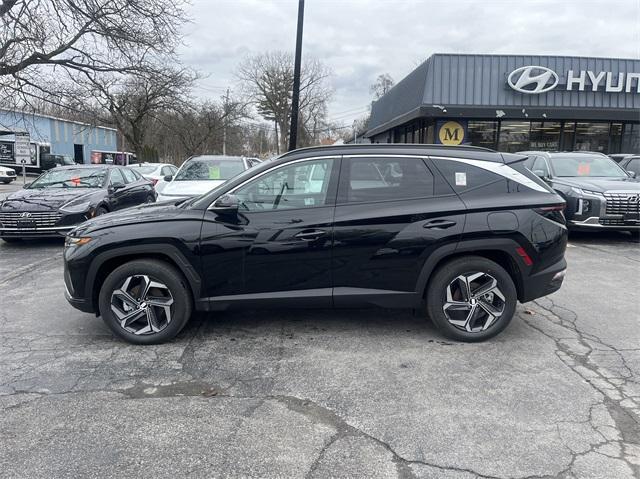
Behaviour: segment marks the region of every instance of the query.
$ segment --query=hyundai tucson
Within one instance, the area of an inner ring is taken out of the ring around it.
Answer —
[[[528,156],[498,153],[484,148],[417,145],[343,145],[297,150],[243,172],[204,195],[192,199],[143,206],[87,221],[68,234],[64,253],[66,297],[75,308],[101,316],[115,334],[131,343],[148,344],[170,340],[183,328],[193,311],[219,311],[234,308],[281,307],[342,308],[376,306],[422,310],[446,336],[463,341],[481,341],[496,335],[510,323],[518,301],[525,303],[558,290],[564,278],[567,235],[563,213],[565,201],[523,165]]]

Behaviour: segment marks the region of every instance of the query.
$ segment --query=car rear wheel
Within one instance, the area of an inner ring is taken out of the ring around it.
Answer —
[[[101,206],[99,206],[96,210],[96,214],[94,215],[99,216],[105,214],[106,214],[109,212],[105,207]]]
[[[110,329],[119,337],[133,344],[157,344],[170,340],[180,332],[190,317],[192,309],[192,298],[188,284],[180,272],[165,262],[154,260],[136,260],[125,264],[117,268],[107,277],[100,290],[99,305],[101,316]]]
[[[427,292],[427,313],[438,329],[445,335],[453,339],[468,342],[474,342],[486,340],[500,333],[510,322],[515,312],[517,300],[517,292],[512,278],[500,265],[486,258],[475,256],[467,256],[450,261],[439,268],[430,281]]]

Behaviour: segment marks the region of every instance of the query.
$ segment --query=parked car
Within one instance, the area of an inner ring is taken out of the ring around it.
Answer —
[[[67,166],[76,165],[75,161],[71,156],[65,155],[59,155],[47,153],[42,155],[41,160],[41,167],[43,171],[51,169],[60,166]]]
[[[0,238],[8,242],[15,241],[27,237],[38,237],[57,236],[70,230],[76,225],[94,217],[113,211],[155,201],[156,194],[151,183],[131,168],[103,165],[78,165],[57,167],[42,174],[23,189],[8,195],[0,204]]]
[[[100,315],[116,335],[132,343],[147,344],[170,340],[183,328],[193,310],[214,311],[237,307],[359,307],[371,305],[423,309],[444,334],[462,341],[486,340],[502,331],[512,319],[517,301],[526,302],[556,291],[562,284],[566,266],[564,256],[567,239],[562,198],[523,166],[527,156],[500,153],[477,147],[439,147],[399,145],[345,145],[297,150],[243,172],[207,194],[182,202],[146,205],[88,221],[68,234],[64,253],[66,297],[76,309]],[[368,169],[375,180],[363,183],[352,175],[361,176]]]
[[[628,153],[619,153],[617,154],[612,154],[608,155],[609,157],[618,163],[619,163],[624,159],[629,157],[634,156],[634,154]]]
[[[0,166],[0,181],[5,184],[8,184],[16,180],[17,177],[16,172],[13,168],[8,167]]]
[[[152,182],[154,186],[166,176],[171,176],[175,175],[179,168],[171,164],[161,163],[148,163],[144,162],[131,167],[137,171],[144,177]]]
[[[640,178],[640,155],[630,155],[620,161],[618,164],[628,172],[633,174],[636,178]]]
[[[192,157],[185,161],[174,176],[164,176],[166,184],[158,195],[158,202],[169,201],[177,201],[195,197],[203,194],[222,184],[242,172],[254,166],[255,162],[244,157],[209,155],[202,155]]]
[[[569,229],[598,230],[612,229],[638,233],[640,229],[640,181],[634,178],[610,158],[598,154],[579,152],[555,153],[535,152],[525,152],[529,157],[525,165],[552,187],[567,203],[566,215]]]

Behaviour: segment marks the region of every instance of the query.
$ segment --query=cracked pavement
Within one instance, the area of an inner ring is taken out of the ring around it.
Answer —
[[[26,242],[22,245],[0,244],[0,331],[0,469],[2,477],[121,477],[126,475],[156,477],[272,477],[533,478],[640,478],[640,245],[625,234],[573,235],[567,253],[569,268],[565,285],[557,294],[520,306],[510,327],[494,340],[480,344],[460,344],[442,338],[419,313],[392,310],[248,311],[197,315],[174,342],[157,346],[132,346],[116,340],[98,318],[74,310],[64,301],[60,241]]]

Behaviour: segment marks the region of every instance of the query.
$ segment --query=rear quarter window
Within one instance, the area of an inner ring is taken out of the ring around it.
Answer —
[[[508,192],[508,180],[505,178],[495,173],[466,163],[462,161],[450,160],[434,159],[433,162],[449,184],[456,193],[460,194],[472,192],[480,192],[483,194],[496,194]]]

